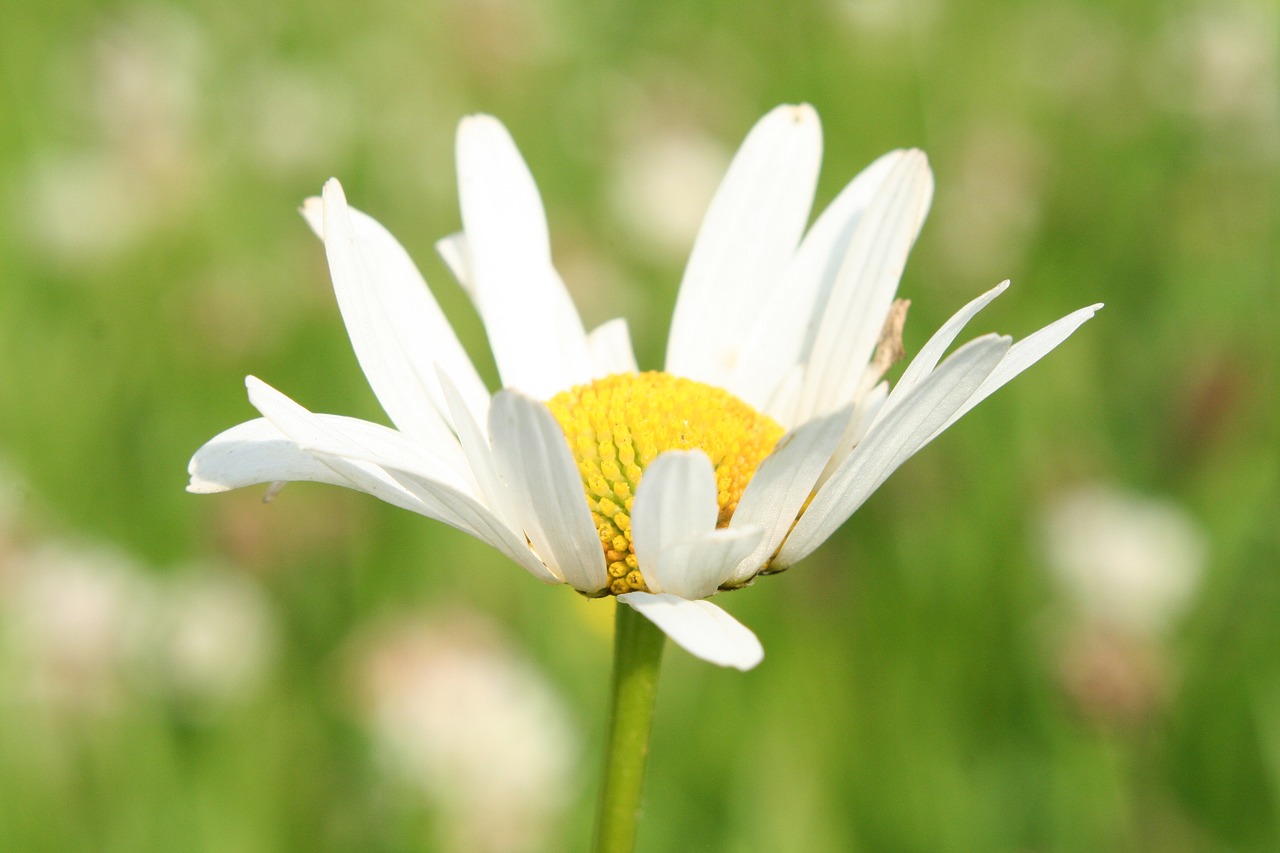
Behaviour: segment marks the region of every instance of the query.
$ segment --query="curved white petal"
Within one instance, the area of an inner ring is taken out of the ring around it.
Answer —
[[[438,240],[435,246],[439,255],[466,293],[474,299],[474,278],[471,272],[469,251],[464,233],[457,232]]]
[[[714,197],[698,235],[680,287],[667,349],[666,368],[669,372],[724,387],[742,353],[742,332],[751,327],[769,291],[777,285],[799,242],[809,215],[821,157],[821,132],[817,114],[808,104],[779,106],[762,118],[748,134]]]
[[[905,392],[911,390],[930,373],[961,331],[972,318],[1008,288],[1010,282],[1006,280],[968,303],[941,326],[921,349],[908,365],[894,387],[895,391]]]
[[[759,545],[766,533],[762,526],[744,525],[737,527],[708,530],[696,538],[670,544],[659,553],[656,564],[648,567],[642,560],[640,565],[649,586],[654,592],[664,592],[691,599],[704,598],[714,594],[721,585],[729,581],[735,570]],[[656,586],[647,581],[655,568],[663,581]]]
[[[353,484],[310,454],[300,449],[264,417],[236,425],[215,436],[198,449],[187,467],[191,478],[187,491],[199,494],[211,494],[263,483],[310,481],[354,488]]]
[[[624,318],[617,318],[603,323],[588,334],[588,344],[592,360],[593,374],[597,378],[620,373],[636,373],[638,369],[627,322]]]
[[[475,498],[453,484],[434,479],[419,466],[425,461],[404,445],[404,437],[378,425],[352,419],[339,419],[317,416],[260,380],[250,376],[246,381],[251,402],[272,424],[303,450],[308,451],[350,481],[358,489],[386,501],[443,522],[490,544],[546,583],[559,582],[528,549],[523,540]]]
[[[472,417],[448,376],[441,374],[440,381],[453,417],[459,440],[476,483],[486,504],[504,524],[515,531],[521,530],[518,514],[515,510],[513,497],[505,482],[499,477],[487,434]]]
[[[936,432],[936,436],[987,397],[1063,342],[1103,307],[1102,302],[1077,310],[1015,343],[1006,355],[963,406],[948,419]]]
[[[534,180],[505,127],[491,116],[476,115],[463,119],[457,133],[457,159],[460,201],[474,299],[483,320],[503,384],[544,399],[591,378],[591,361],[581,320],[551,260],[549,236],[543,206]]]
[[[889,387],[888,382],[882,381],[877,384],[860,399],[854,408],[844,432],[816,485],[820,488],[839,467],[870,430],[888,397]]]
[[[716,530],[719,513],[715,475],[711,462],[702,451],[671,451],[662,454],[647,466],[636,493],[631,515],[633,540],[636,556],[648,587],[655,592],[673,594],[690,600],[713,594],[729,573],[756,545],[764,533],[761,528],[744,526],[736,530]]]
[[[696,450],[666,452],[660,455],[647,466],[636,490],[634,504],[631,511],[632,528],[637,558],[643,562],[648,557],[655,557],[664,546],[693,538],[715,528],[718,515],[717,492],[714,469],[706,453]]]
[[[566,583],[583,592],[594,593],[606,587],[607,575],[603,549],[585,498],[582,481],[563,432],[551,412],[541,403],[516,391],[503,391],[495,395],[490,411],[489,432],[497,471],[509,488],[523,528],[538,555],[561,575]]]
[[[879,420],[838,469],[820,488],[785,542],[774,564],[783,567],[793,564],[814,550],[836,530],[898,466],[929,442],[955,411],[959,410],[1009,350],[1011,340],[1006,337],[986,336],[970,342],[958,350]]]
[[[786,434],[767,458],[759,466],[740,499],[731,522],[731,529],[743,526],[759,526],[766,532],[761,541],[725,580],[730,583],[744,583],[757,574],[783,542],[826,466],[851,416],[850,407],[810,422]]]
[[[631,606],[655,624],[677,644],[696,657],[717,665],[731,667],[744,671],[754,668],[763,658],[763,649],[756,635],[721,608],[706,600],[687,600],[673,595],[636,592],[618,596],[619,602]]]
[[[766,299],[759,307],[756,319],[743,335],[742,358],[725,388],[759,409],[770,403],[787,373],[808,357],[822,312],[836,280],[850,240],[868,205],[896,163],[909,152],[897,150],[881,156],[856,176],[823,211],[806,234],[778,285],[770,290]]]
[[[837,408],[851,401],[875,347],[896,292],[910,250],[915,241],[932,198],[933,179],[923,152],[910,151],[896,161],[855,227],[828,299],[819,309],[821,315],[808,357],[806,375],[797,417],[803,419]]]
[[[371,218],[348,207],[338,180],[327,181],[319,209],[312,199],[302,209],[313,230],[319,217],[335,292],[358,361],[380,403],[399,429],[421,440],[442,446],[453,444],[436,373],[437,363],[459,382],[469,403],[482,411],[487,402],[487,391],[411,259],[390,233]]]

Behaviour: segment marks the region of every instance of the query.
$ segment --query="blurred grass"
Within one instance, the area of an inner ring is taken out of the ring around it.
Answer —
[[[542,187],[559,256],[580,259],[566,275],[589,325],[626,314],[643,364],[658,365],[681,261],[632,236],[609,196],[627,134],[659,122],[698,130],[730,152],[757,117],[778,102],[808,100],[820,109],[827,141],[819,204],[884,149],[919,144],[933,158],[939,196],[901,288],[914,301],[906,340],[911,351],[959,305],[1007,276],[1015,285],[975,326],[1020,335],[1093,300],[1109,304],[1078,336],[915,458],[818,555],[726,602],[766,643],[766,663],[748,675],[716,670],[672,651],[660,695],[642,850],[1280,850],[1280,601],[1277,247],[1276,7],[1272,4],[917,3],[527,3],[127,5],[63,1],[10,8],[0,38],[0,365],[0,453],[23,482],[20,535],[113,541],[162,574],[191,558],[221,557],[262,581],[281,622],[281,656],[268,683],[247,702],[196,721],[142,689],[111,715],[83,718],[0,696],[0,850],[403,851],[431,849],[432,811],[380,777],[336,673],[346,638],[376,615],[460,600],[497,618],[567,698],[588,750],[555,849],[583,849],[588,831],[607,665],[606,619],[563,589],[545,589],[466,537],[354,494],[298,484],[264,507],[257,492],[197,499],[182,492],[188,455],[214,432],[250,416],[240,377],[258,374],[313,409],[382,419],[348,348],[319,247],[292,210],[331,175],[406,243],[492,382],[480,325],[431,248],[457,226],[451,134],[461,114],[491,110],[510,126]],[[1207,527],[1212,557],[1200,594],[1172,644],[1172,698],[1138,728],[1100,726],[1074,712],[1060,690],[1044,624],[1054,595],[1033,537],[1040,505],[1060,486],[1095,477],[1174,497]]]

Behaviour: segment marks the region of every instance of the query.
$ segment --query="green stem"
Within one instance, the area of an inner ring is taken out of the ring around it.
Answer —
[[[657,684],[665,636],[653,623],[629,606],[619,603],[616,608],[614,660],[603,781],[601,791],[594,850],[598,853],[631,853],[634,848]]]

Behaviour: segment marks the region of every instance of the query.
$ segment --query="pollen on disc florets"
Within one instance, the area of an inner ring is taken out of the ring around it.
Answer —
[[[608,564],[609,594],[648,591],[634,552],[630,516],[636,490],[646,466],[661,453],[671,450],[700,450],[708,456],[715,470],[719,511],[718,526],[726,526],[757,467],[772,450],[784,431],[776,422],[722,389],[662,372],[616,374],[561,392],[547,403],[565,433],[581,474],[588,504],[594,518]]]

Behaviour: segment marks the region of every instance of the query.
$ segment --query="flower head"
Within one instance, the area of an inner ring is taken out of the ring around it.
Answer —
[[[926,343],[891,389],[881,377],[899,353],[905,303],[895,299],[898,282],[932,197],[932,176],[921,151],[891,151],[858,175],[806,231],[821,155],[821,133],[815,110],[802,104],[774,109],[749,133],[711,204],[680,286],[663,372],[639,373],[624,319],[586,331],[551,260],[548,227],[534,180],[504,126],[489,116],[470,116],[459,125],[457,153],[463,231],[437,245],[482,316],[504,389],[491,396],[405,250],[376,221],[349,207],[335,179],[302,212],[325,245],[337,297],[358,359],[395,429],[351,418],[313,414],[252,376],[247,381],[251,401],[263,416],[215,436],[191,460],[191,492],[215,492],[258,483],[310,480],[351,487],[456,527],[491,544],[545,583],[567,583],[588,596],[616,594],[698,658],[746,670],[764,654],[755,635],[706,598],[797,562],[824,542],[898,466],[992,392],[1061,343],[1100,307],[1082,308],[1017,343],[998,335],[981,336],[942,358],[966,323],[1008,286],[1003,283],[962,308]]]

